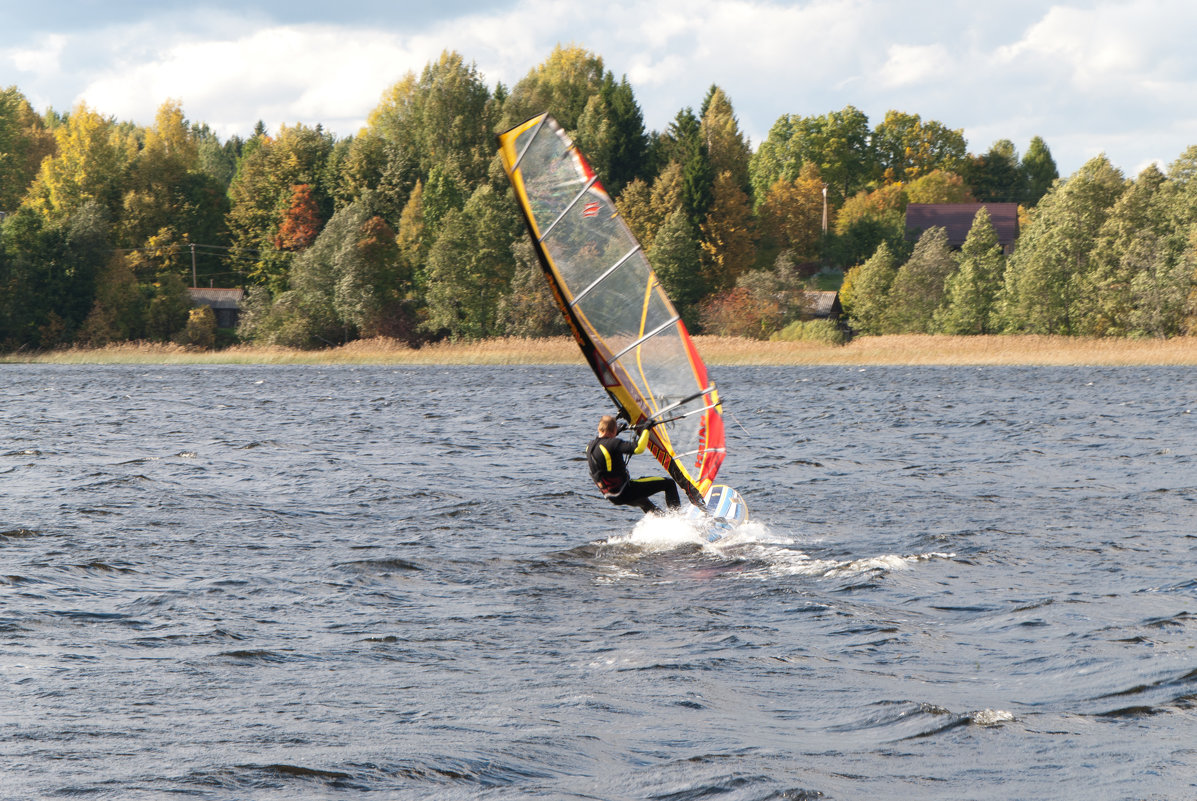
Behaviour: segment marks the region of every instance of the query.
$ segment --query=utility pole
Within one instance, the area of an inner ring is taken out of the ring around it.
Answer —
[[[192,262],[193,284],[193,288],[197,288],[196,253],[196,247],[195,243],[190,243],[191,256]],[[826,212],[825,210],[824,223],[824,231],[826,228]]]
[[[828,187],[825,182],[822,187],[823,203],[822,228],[824,235],[826,235],[828,230],[828,208],[827,203]]]

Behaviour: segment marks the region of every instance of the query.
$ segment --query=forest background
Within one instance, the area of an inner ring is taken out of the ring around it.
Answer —
[[[411,344],[564,333],[496,155],[495,134],[548,109],[577,140],[643,247],[692,331],[728,336],[843,340],[844,328],[811,317],[809,288],[839,288],[847,322],[856,333],[1009,333],[1166,337],[1197,332],[1197,147],[1187,149],[1165,172],[1153,165],[1131,180],[1101,155],[1061,181],[1047,144],[1035,136],[1021,157],[1012,141],[998,140],[983,154],[969,154],[962,129],[894,110],[875,125],[853,106],[816,116],[783,115],[754,151],[739,127],[730,97],[713,85],[697,109],[682,108],[663,132],[648,132],[628,79],[616,80],[599,56],[578,47],[559,47],[513,87],[489,87],[475,66],[453,51],[393,84],[357,135],[341,139],[304,124],[221,141],[206,124],[188,121],[178,100],[163,103],[151,128],[118,121],[80,104],[68,113],[36,112],[15,86],[0,92],[0,344],[6,351],[146,340],[210,347],[237,341],[313,349],[381,335]],[[1012,255],[1004,255],[985,211],[979,212],[962,250],[953,251],[940,227],[909,240],[904,220],[907,203],[1018,202],[1022,234]],[[191,306],[187,286],[245,287],[247,294],[237,332],[217,330],[211,309]]]

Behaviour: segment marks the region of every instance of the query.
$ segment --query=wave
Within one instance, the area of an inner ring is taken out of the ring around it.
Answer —
[[[883,701],[872,704],[864,713],[854,720],[829,726],[828,731],[845,733],[868,731],[880,732],[884,741],[897,742],[928,738],[958,728],[969,726],[984,728],[994,728],[1016,721],[1015,715],[1007,711],[987,708],[968,712],[955,712],[933,703],[906,701]]]
[[[745,578],[762,578],[793,575],[833,578],[841,578],[906,570],[921,562],[954,559],[956,554],[936,551],[909,555],[885,554],[847,559],[831,559],[817,558],[795,547],[797,543],[792,537],[775,534],[764,521],[748,521],[715,542],[708,542],[703,527],[696,521],[681,513],[646,515],[627,533],[615,535],[592,545],[613,547],[621,550],[646,554],[689,551],[711,557],[720,557],[743,563],[735,575]]]

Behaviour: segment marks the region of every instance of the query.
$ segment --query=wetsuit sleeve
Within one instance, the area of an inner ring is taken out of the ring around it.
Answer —
[[[646,448],[651,429],[647,428],[641,432],[633,453],[637,455],[643,453]]]

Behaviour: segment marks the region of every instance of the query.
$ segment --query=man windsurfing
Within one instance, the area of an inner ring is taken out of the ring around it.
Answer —
[[[665,492],[667,508],[673,510],[679,508],[680,502],[677,484],[671,477],[654,477],[631,479],[626,465],[632,455],[643,453],[647,445],[651,426],[637,430],[638,437],[635,443],[620,437],[619,433],[626,428],[626,423],[618,424],[614,416],[604,414],[598,424],[597,437],[587,446],[587,459],[590,476],[605,497],[614,504],[636,506],[646,513],[656,513],[660,510],[648,498],[659,492]]]

